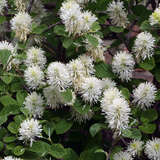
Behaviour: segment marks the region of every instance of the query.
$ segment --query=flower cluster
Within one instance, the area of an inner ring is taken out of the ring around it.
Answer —
[[[23,160],[20,158],[16,158],[11,156],[7,156],[6,158],[5,156],[3,160]]]
[[[78,34],[78,35],[82,35],[81,34],[89,31],[93,23],[97,20],[96,16],[91,13],[92,12],[86,11],[82,12],[82,8],[80,6],[76,1],[72,0],[69,0],[62,3],[62,7],[60,9],[60,17],[65,25],[66,31],[69,32],[69,35],[73,34],[74,36]]]
[[[115,130],[115,133],[121,134],[121,132],[122,130],[127,128],[128,126],[131,109],[130,108],[127,101],[124,99],[121,93],[118,89],[114,87],[115,88],[110,88],[105,90],[103,96],[101,103],[101,105],[102,111],[105,116],[106,119],[109,126],[112,130]]]
[[[41,137],[42,127],[37,120],[31,119],[27,119],[23,121],[20,126],[19,131],[19,140],[22,140],[28,142],[26,141],[30,141],[30,146],[32,146],[32,145],[35,140],[35,138],[39,138]]]
[[[27,13],[23,12],[20,12],[14,16],[11,20],[11,25],[12,29],[15,33],[15,36],[21,41],[25,41],[27,40],[27,36],[31,31],[32,20],[31,16]]]
[[[128,81],[132,78],[132,74],[134,69],[135,62],[134,59],[131,54],[129,54],[125,51],[122,52],[123,51],[118,52],[113,58],[112,65],[112,69],[114,73],[118,74],[118,75],[123,82],[125,80]]]
[[[156,94],[157,90],[155,86],[150,82],[145,82],[147,83],[141,83],[137,88],[133,90],[133,98],[134,98],[133,102],[138,104],[138,106],[139,106],[144,110],[149,107],[151,107],[151,106],[155,101]]]
[[[7,1],[5,0],[1,0],[0,3],[0,14],[3,14],[4,7],[8,6],[7,5]]]
[[[153,25],[160,24],[160,7],[158,8],[156,8],[156,9],[151,15],[149,19],[151,25]]]
[[[123,27],[126,28],[126,26],[127,26],[129,22],[127,16],[127,12],[126,12],[124,7],[123,2],[122,2],[119,0],[116,2],[114,1],[109,4],[107,10],[108,13],[112,23],[113,24],[117,26]]]

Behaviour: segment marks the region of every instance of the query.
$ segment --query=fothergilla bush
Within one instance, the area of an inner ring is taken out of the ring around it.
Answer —
[[[0,159],[5,160],[135,160],[160,160],[160,46],[160,1],[158,0],[0,0]]]

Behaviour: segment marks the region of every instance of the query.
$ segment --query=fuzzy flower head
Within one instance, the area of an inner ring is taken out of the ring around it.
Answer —
[[[105,50],[106,50],[104,46],[103,47],[103,42],[101,38],[97,35],[93,35],[98,41],[98,45],[96,47],[87,40],[85,40],[86,45],[86,49],[89,55],[93,58],[95,62],[104,61],[105,61],[104,54]]]
[[[144,60],[153,56],[154,52],[152,51],[154,51],[155,43],[155,38],[148,32],[143,32],[139,34],[138,35],[135,41],[133,49],[133,52],[135,52],[137,60],[140,61],[141,59]]]
[[[104,91],[105,90],[110,88],[114,88],[116,85],[116,83],[110,79],[108,78],[104,78],[101,80],[101,84]]]
[[[44,84],[43,79],[44,81],[44,74],[42,70],[41,70],[39,66],[30,66],[32,67],[28,67],[25,71],[24,74],[25,80],[27,84],[30,88],[35,89],[40,85]]]
[[[96,0],[75,0],[78,2],[76,3],[85,4],[89,2],[89,1],[94,2],[96,2]]]
[[[112,130],[114,130],[119,134],[121,134],[121,131],[127,128],[128,128],[129,119],[130,115],[130,111],[131,111],[127,102],[124,98],[117,98],[113,100],[112,104],[109,105],[107,111],[106,113],[105,111],[105,117],[109,126]]]
[[[73,85],[74,89],[77,90],[78,90],[82,82],[84,77],[86,77],[86,70],[83,62],[78,58],[76,59],[71,61],[67,64],[67,68],[71,77],[71,78]]]
[[[156,8],[156,9],[150,16],[149,20],[151,25],[160,24],[160,7],[158,8]]]
[[[47,70],[48,84],[54,87],[56,87],[60,90],[64,90],[72,85],[71,78],[67,69],[66,65],[60,62],[52,62],[49,66]]]
[[[133,102],[139,104],[137,105],[141,107],[141,109],[145,110],[147,108],[151,107],[151,105],[155,102],[155,98],[157,90],[155,86],[150,82],[145,82],[147,83],[141,83],[137,88],[133,90],[133,98],[134,98]]]
[[[150,140],[146,143],[145,148],[145,153],[148,157],[149,159],[154,160],[160,160],[160,139],[159,138],[155,138],[155,139]]]
[[[83,17],[83,22],[82,27],[83,25],[83,31],[85,32],[89,31],[93,24],[93,23],[97,21],[97,17],[90,12],[89,11],[85,11],[85,13],[84,11],[82,15]]]
[[[40,117],[42,116],[44,111],[44,107],[43,104],[44,106],[44,101],[41,95],[39,95],[35,92],[32,93],[25,98],[24,104],[25,108],[29,111],[30,115],[32,115],[35,119],[36,117]]]
[[[118,0],[117,2],[114,1],[110,3],[107,9],[107,11],[111,20],[112,24],[118,26],[126,28],[126,26],[127,26],[129,22],[127,17],[127,13],[124,7],[123,2],[122,2]]]
[[[127,152],[121,152],[123,151],[119,152],[115,154],[114,153],[113,159],[116,160],[133,160],[132,156]]]
[[[114,99],[116,99],[122,97],[122,95],[120,91],[115,87],[107,89],[106,89],[103,94],[103,97],[101,101],[101,108],[103,113],[105,114],[108,110],[108,106],[112,104]]]
[[[7,6],[7,1],[5,0],[0,0],[0,14],[2,14],[5,6],[6,8]]]
[[[30,34],[31,30],[32,23],[32,19],[30,15],[27,13],[23,12],[19,12],[19,13],[15,15],[16,16],[12,18],[11,23],[11,27],[12,29],[15,33],[17,38],[21,41],[26,41],[27,39],[27,35]]]
[[[28,141],[30,141],[30,146],[32,146],[32,144],[35,140],[36,136],[37,138],[40,137],[41,137],[42,127],[39,123],[38,120],[32,119],[27,119],[23,121],[20,126],[19,131],[19,136],[20,134],[19,140]]]
[[[52,87],[54,86],[51,86],[44,88],[43,91],[44,96],[46,100],[46,103],[51,107],[49,108],[56,109],[60,107],[60,104],[62,104],[62,98],[61,93],[58,88]]]
[[[80,6],[79,5],[76,1],[71,0],[69,1],[65,1],[62,3],[62,7],[60,9],[60,17],[62,20],[62,21],[65,25],[66,31],[69,32],[69,35],[74,34],[72,35],[80,34],[82,30],[81,24],[83,20],[83,18]]]
[[[138,155],[139,157],[141,153],[141,152],[143,149],[143,142],[138,140],[135,140],[131,141],[128,147],[127,151],[134,157]]]
[[[123,82],[124,80],[128,81],[132,78],[132,74],[134,69],[135,62],[133,57],[130,53],[129,55],[126,51],[121,51],[117,53],[113,58],[112,64],[112,68],[113,72],[117,74]]]
[[[86,74],[86,76],[90,76],[94,74],[95,71],[93,63],[93,58],[84,54],[84,55],[79,56],[80,61],[81,61],[85,68]]]
[[[27,58],[25,62],[27,67],[28,66],[36,65],[41,66],[39,67],[43,69],[46,63],[46,57],[44,55],[44,51],[40,48],[33,47],[31,48],[27,51]]]
[[[101,85],[100,80],[96,79],[98,78],[92,77],[87,77],[89,78],[84,78],[82,83],[80,89],[79,93],[81,94],[82,98],[85,102],[89,102],[91,104],[98,102],[98,101],[100,97],[102,92],[102,88]]]
[[[7,156],[6,158],[5,156],[3,160],[23,160],[20,158],[16,158],[11,156]]]

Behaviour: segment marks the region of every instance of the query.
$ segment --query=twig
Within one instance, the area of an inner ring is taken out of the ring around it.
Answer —
[[[34,2],[34,0],[30,0],[30,3],[27,11],[29,12],[27,13],[30,13],[32,8],[32,6]]]
[[[49,30],[59,24],[61,24],[61,22],[57,22],[57,23],[51,25],[46,29],[42,32],[44,33],[47,32]]]

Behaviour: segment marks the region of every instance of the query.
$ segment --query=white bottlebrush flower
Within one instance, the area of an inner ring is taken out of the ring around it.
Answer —
[[[12,67],[12,65],[18,65],[19,64],[19,60],[17,58],[13,58],[17,55],[16,51],[16,47],[12,45],[13,44],[6,41],[1,41],[0,44],[0,50],[7,50],[11,52],[11,56],[10,54],[7,64],[8,62],[7,70],[10,70]]]
[[[86,73],[86,77],[87,76],[93,75],[95,71],[93,63],[93,58],[84,54],[84,55],[79,56],[80,61],[81,61],[85,68]]]
[[[104,78],[101,80],[101,84],[104,91],[105,90],[110,88],[114,88],[116,85],[116,83],[110,79],[108,78]]]
[[[14,16],[11,20],[11,27],[13,31],[14,31],[16,35],[15,36],[21,41],[26,41],[27,39],[27,35],[30,34],[31,30],[32,23],[32,19],[30,15],[28,13],[22,12],[20,12]]]
[[[95,15],[88,11],[84,11],[86,12],[83,12],[82,17],[83,15],[83,22],[82,20],[83,25],[82,23],[83,29],[84,33],[85,32],[89,31],[92,26],[95,21],[96,23],[97,17]]]
[[[74,121],[75,121],[81,124],[82,123],[84,123],[92,118],[94,114],[94,112],[90,109],[87,113],[81,114],[74,109],[74,107],[72,107],[71,110],[71,115]],[[84,105],[83,107],[85,107]]]
[[[113,100],[112,104],[108,105],[107,113],[106,111],[105,113],[105,117],[109,126],[112,130],[114,130],[119,134],[121,134],[121,131],[127,128],[128,128],[129,119],[131,110],[129,106],[127,101],[123,98],[117,98]]]
[[[102,88],[100,80],[96,79],[98,78],[92,77],[87,77],[89,78],[84,78],[82,83],[80,87],[79,93],[81,94],[82,98],[85,102],[89,102],[91,104],[98,102],[98,101],[100,97],[102,92]]]
[[[128,147],[127,152],[128,152],[134,157],[138,155],[139,157],[140,155],[140,154],[143,149],[143,144],[145,144],[141,141],[137,140],[132,140],[134,141],[131,141]]]
[[[151,25],[160,24],[160,7],[158,8],[156,8],[156,9],[150,16],[149,20]]]
[[[108,110],[108,106],[112,104],[114,99],[121,98],[122,96],[121,92],[115,87],[114,88],[110,88],[105,90],[103,94],[103,97],[101,101],[101,108],[103,113],[105,114]]]
[[[28,67],[25,71],[24,74],[25,80],[27,84],[30,88],[35,89],[40,85],[44,84],[43,79],[44,81],[44,74],[42,70],[41,70],[39,66],[30,66],[32,67]]]
[[[76,91],[78,90],[82,82],[84,77],[86,77],[86,70],[84,65],[80,59],[79,58],[71,61],[67,64],[67,68],[71,77],[72,83],[73,81],[73,86]]]
[[[85,40],[86,45],[86,49],[88,53],[92,58],[93,56],[94,61],[97,61],[95,62],[100,61],[105,61],[104,53],[106,49],[105,48],[103,45],[103,43],[102,39],[99,39],[101,38],[97,35],[93,35],[98,41],[98,45],[96,47],[91,44],[88,40]]]
[[[36,93],[37,92],[34,92],[32,93],[25,98],[24,104],[25,108],[29,111],[29,114],[35,118],[38,117],[40,118],[43,114],[44,110],[44,101],[41,95]]]
[[[9,50],[13,56],[14,54],[15,56],[15,47],[10,43],[6,41],[1,41],[0,44],[0,50]]]
[[[133,160],[132,156],[127,152],[126,152],[121,151],[119,152],[115,154],[114,153],[113,160]]]
[[[42,137],[41,134],[42,130],[42,126],[39,124],[38,120],[32,119],[27,119],[23,121],[20,126],[19,131],[19,140],[28,141],[30,141],[30,146],[32,146],[32,144],[35,140],[36,136],[38,138]]]
[[[7,6],[7,1],[5,0],[0,0],[0,14],[2,14],[5,6],[6,8]]]
[[[72,85],[71,78],[67,69],[66,65],[60,62],[52,62],[48,67],[47,72],[48,84],[54,87],[56,87],[60,90],[64,90]]]
[[[114,55],[112,63],[112,68],[113,72],[117,74],[122,81],[127,80],[125,81],[129,81],[132,78],[132,74],[134,70],[135,61],[134,60],[133,56],[125,51],[121,51],[119,52],[115,55]]]
[[[63,100],[61,94],[61,93],[58,88],[52,87],[54,86],[51,86],[47,87],[43,89],[43,93],[47,103],[52,109],[56,109],[60,107],[60,103],[61,105]]]
[[[148,157],[149,159],[154,160],[160,160],[160,139],[158,138],[154,138],[154,139],[147,141],[147,142],[145,146],[145,153]]]
[[[13,157],[11,156],[7,156],[6,158],[5,156],[3,160],[23,160],[20,158]]]
[[[157,90],[155,86],[150,82],[148,82],[144,83],[139,84],[139,86],[135,89],[133,91],[133,98],[134,98],[133,102],[138,104],[139,107],[140,105],[141,109],[145,109],[144,110],[149,107],[151,107],[151,105],[155,102],[155,98]]]
[[[114,25],[126,28],[127,24],[128,26],[129,21],[128,21],[126,9],[125,10],[124,6],[123,2],[122,2],[118,0],[117,2],[114,1],[110,3],[107,9],[107,11],[111,20],[112,24],[114,24]]]
[[[41,66],[39,67],[43,69],[46,63],[46,57],[44,56],[45,52],[40,48],[32,47],[27,51],[27,57],[25,62],[27,67],[28,66],[36,65]]]
[[[62,20],[62,21],[65,25],[66,31],[69,32],[69,35],[74,34],[72,35],[81,34],[82,29],[82,25],[80,24],[84,21],[83,20],[81,9],[79,5],[76,1],[71,0],[69,1],[65,1],[62,3],[62,7],[60,9],[60,17]]]
[[[152,57],[154,53],[153,50],[154,52],[155,43],[155,39],[150,33],[145,31],[146,32],[140,32],[142,33],[138,34],[133,47],[133,52],[135,52],[136,56],[136,57],[138,61],[142,59],[142,60],[146,60],[144,59]]]
[[[16,7],[19,12],[25,12],[26,10],[26,0],[15,0],[14,2]]]

